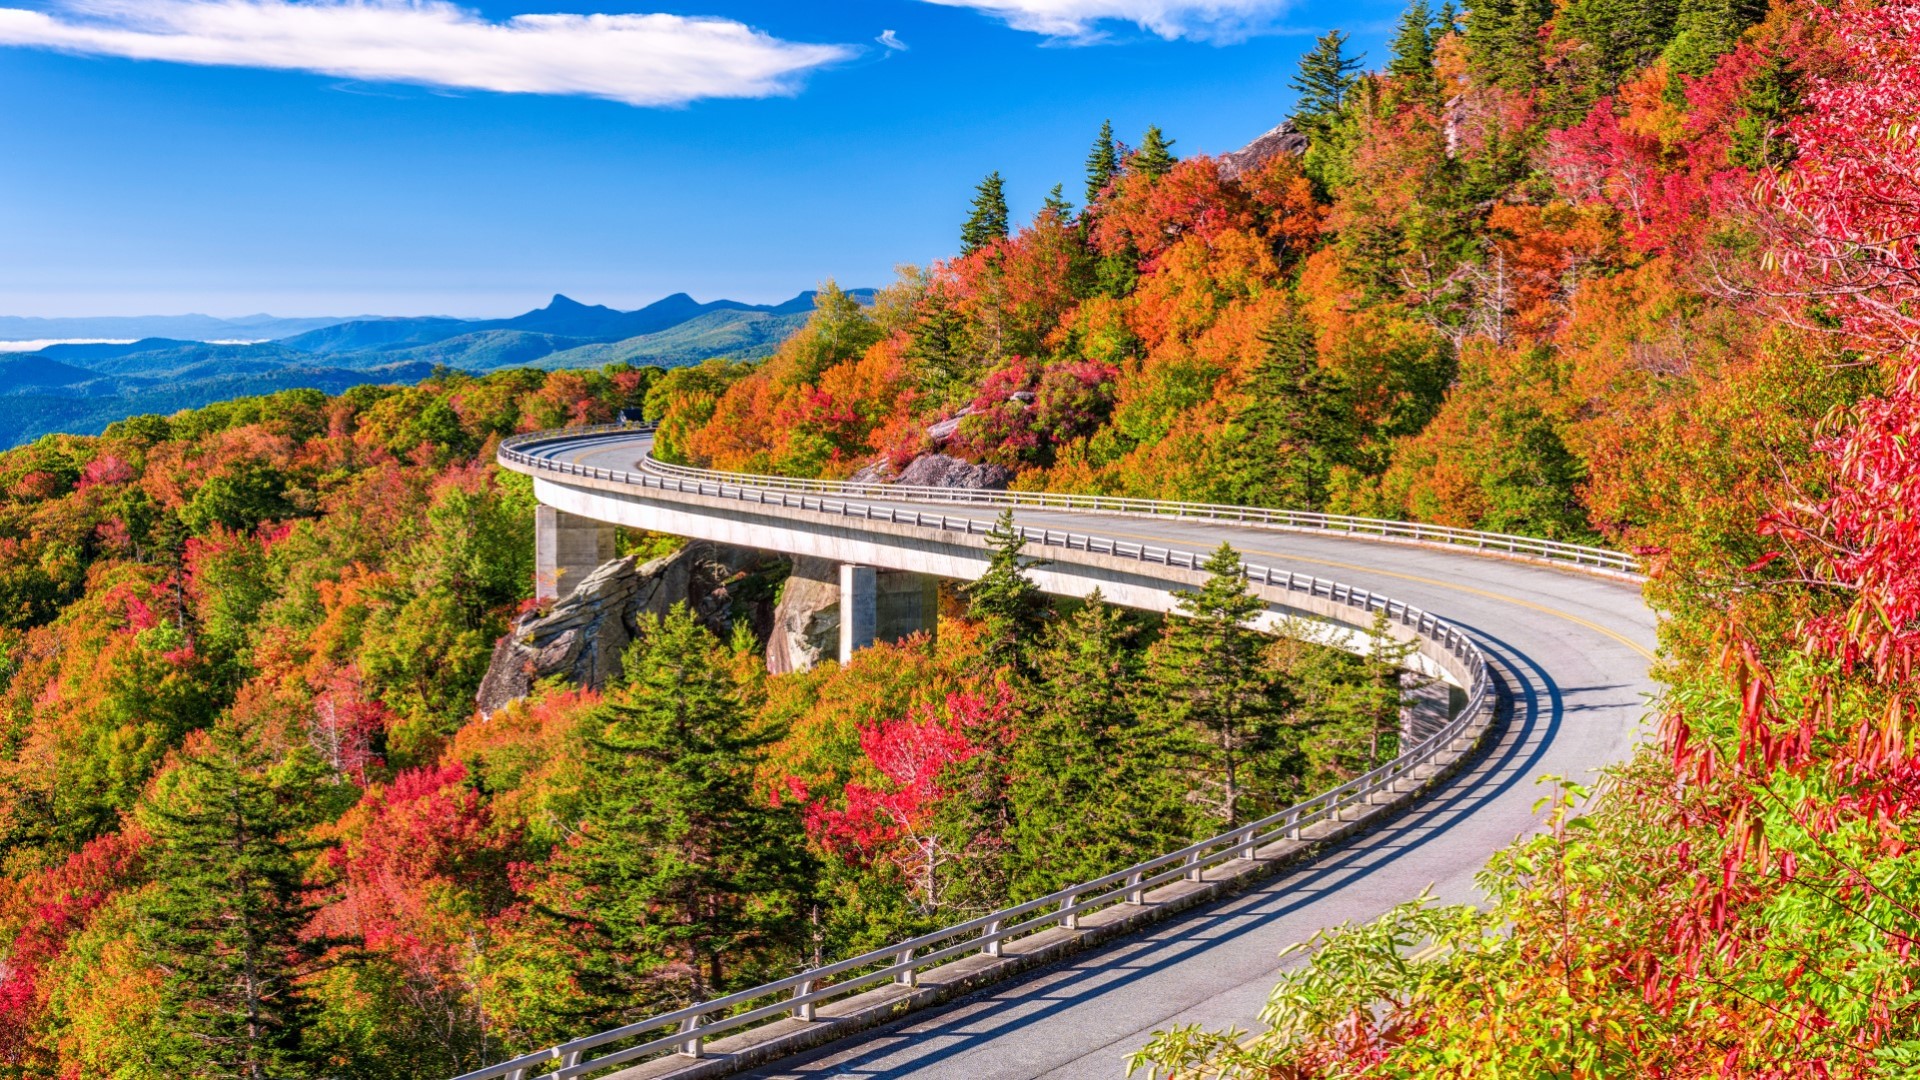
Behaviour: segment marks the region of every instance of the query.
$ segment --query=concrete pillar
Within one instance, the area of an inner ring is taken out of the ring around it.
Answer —
[[[877,574],[877,585],[875,641],[898,642],[916,633],[934,634],[937,628],[939,596],[939,578],[907,571],[880,570]]]
[[[573,515],[541,504],[536,509],[536,598],[542,601],[552,601],[564,598],[597,567],[615,558],[615,529],[613,525]]]
[[[1443,680],[1428,678],[1412,672],[1402,672],[1403,691],[1409,701],[1401,710],[1400,727],[1403,746],[1410,746],[1443,727],[1452,716],[1453,708],[1452,696],[1453,688]]]
[[[839,659],[842,664],[848,663],[856,651],[869,647],[873,644],[878,621],[878,606],[877,571],[873,567],[844,563],[840,568],[840,592]]]

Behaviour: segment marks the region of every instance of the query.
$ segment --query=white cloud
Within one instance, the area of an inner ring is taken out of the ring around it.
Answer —
[[[1290,6],[1287,0],[925,0],[943,6],[971,8],[999,18],[1015,29],[1048,35],[1053,38],[1080,43],[1098,41],[1103,36],[1099,27],[1104,21],[1131,23],[1165,38],[1221,42],[1237,41],[1269,25],[1274,17]]]
[[[909,46],[902,41],[893,29],[886,29],[875,40],[890,51],[907,51]]]
[[[498,23],[443,0],[59,0],[54,14],[0,6],[0,44],[87,54],[193,64],[300,70],[364,80],[503,92],[600,97],[639,106],[670,106],[707,98],[751,98],[794,93],[806,72],[854,56],[850,47],[784,41],[732,20],[659,14],[519,15]]]

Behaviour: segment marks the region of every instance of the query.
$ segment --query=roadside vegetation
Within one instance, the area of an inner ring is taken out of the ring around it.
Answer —
[[[1485,912],[1410,903],[1379,924],[1329,933],[1275,995],[1267,1034],[1170,1030],[1134,1063],[1155,1074],[1254,1077],[1895,1077],[1916,1069],[1915,656],[1920,640],[1915,438],[1920,435],[1918,3],[1498,1],[1471,10],[1410,8],[1387,56],[1364,64],[1329,33],[1300,66],[1299,156],[1183,159],[1167,133],[1095,137],[1085,180],[1016,227],[997,174],[982,184],[953,259],[908,272],[867,306],[828,286],[809,321],[763,363],[435,376],[416,387],[285,393],[116,423],[99,437],[47,436],[0,459],[0,1077],[447,1076],[508,1054],[787,972],[1122,865],[1355,775],[1391,753],[1402,692],[1393,655],[1353,656],[1256,635],[1229,550],[1179,614],[1154,620],[1103,603],[1043,604],[1004,536],[991,574],[950,598],[937,636],[770,678],[749,634],[724,641],[679,611],[643,638],[604,694],[555,684],[483,721],[471,703],[492,647],[531,595],[531,486],[491,463],[500,437],[643,410],[661,421],[661,451],[687,463],[805,476],[899,469],[932,452],[1010,469],[1014,486],[1362,513],[1610,544],[1645,556],[1663,625],[1659,738],[1594,789],[1551,788],[1544,832],[1492,860]]]

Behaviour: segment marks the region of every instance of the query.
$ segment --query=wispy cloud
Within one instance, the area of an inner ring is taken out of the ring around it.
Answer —
[[[939,5],[971,8],[999,18],[1015,29],[1043,34],[1059,40],[1076,43],[1091,43],[1103,39],[1102,23],[1130,23],[1168,40],[1183,39],[1224,43],[1242,39],[1271,25],[1273,19],[1290,6],[1287,0],[925,0]]]
[[[192,64],[299,70],[364,80],[502,92],[599,97],[638,106],[672,106],[709,98],[751,98],[795,93],[805,73],[856,55],[849,46],[787,42],[733,20],[660,14],[519,15],[498,23],[444,0],[59,0],[51,13],[0,6],[0,44],[77,53]]]
[[[890,51],[907,51],[910,47],[900,39],[894,30],[886,29],[875,40]]]

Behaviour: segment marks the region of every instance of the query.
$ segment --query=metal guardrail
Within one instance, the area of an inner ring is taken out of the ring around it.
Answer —
[[[1247,564],[1243,568],[1255,588],[1320,597],[1370,614],[1380,611],[1446,652],[1467,684],[1468,703],[1445,725],[1386,764],[1330,790],[1264,818],[1110,874],[920,936],[735,993],[540,1050],[462,1075],[454,1080],[528,1080],[536,1068],[553,1064],[542,1080],[572,1080],[606,1068],[665,1053],[701,1058],[705,1040],[789,1016],[811,1022],[820,1004],[881,983],[915,985],[919,972],[977,952],[998,957],[1007,941],[1056,927],[1076,929],[1083,913],[1114,905],[1144,905],[1147,890],[1180,880],[1201,880],[1206,870],[1240,859],[1254,859],[1259,848],[1283,839],[1302,839],[1302,830],[1372,801],[1447,754],[1463,752],[1462,737],[1488,711],[1491,688],[1487,658],[1463,631],[1431,613],[1368,591],[1315,577]],[[632,428],[604,427],[523,435],[501,444],[500,461],[531,472],[583,477],[647,488],[976,534],[989,533],[993,523],[824,498],[742,484],[735,479],[612,470],[527,454],[528,447]],[[1056,530],[1022,528],[1028,541],[1197,570],[1206,556]],[[590,1051],[657,1032],[657,1036],[592,1058]]]
[[[998,491],[776,477],[695,469],[663,463],[648,457],[641,462],[641,469],[660,475],[731,481],[770,489],[909,501],[1048,508],[1227,521],[1286,529],[1409,540],[1531,556],[1637,575],[1641,561],[1633,555],[1604,548],[1508,534],[1356,516],[1190,502],[1043,492]]]

